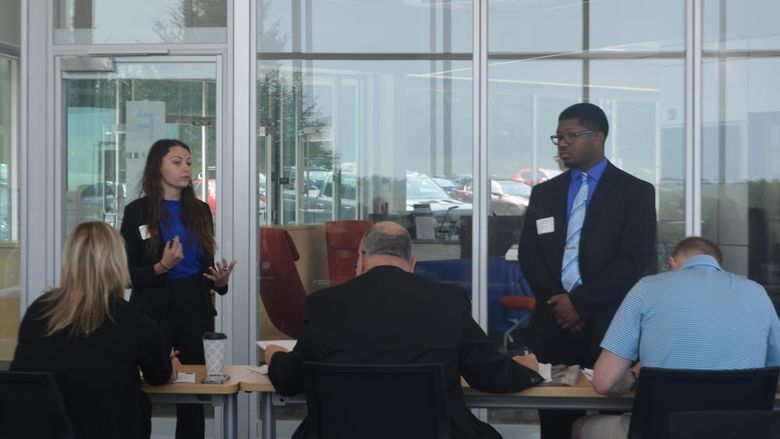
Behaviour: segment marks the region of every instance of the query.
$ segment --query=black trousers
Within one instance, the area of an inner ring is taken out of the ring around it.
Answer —
[[[583,333],[567,333],[564,341],[551,350],[544,350],[550,346],[541,345],[533,347],[539,362],[555,364],[578,364],[584,367],[592,368],[598,355],[597,350],[594,350],[592,340]],[[573,423],[587,413],[583,410],[539,410],[541,439],[570,439]]]
[[[202,275],[198,274],[184,279],[167,281],[172,304],[170,313],[164,317],[160,318],[158,322],[170,348],[180,351],[179,359],[182,364],[189,364],[200,365],[205,364],[202,337],[203,333],[213,331],[214,325],[214,316],[205,310],[201,301],[204,288],[208,288],[207,283],[203,280]],[[202,439],[205,435],[205,419],[203,405],[195,404],[177,404],[176,439]]]
[[[582,410],[539,410],[540,426],[541,439],[570,439],[574,422],[580,417],[585,416],[586,412]]]

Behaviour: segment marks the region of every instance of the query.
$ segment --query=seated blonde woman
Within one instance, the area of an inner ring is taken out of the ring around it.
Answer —
[[[105,223],[89,222],[78,225],[68,237],[63,253],[60,285],[46,292],[29,307],[20,325],[18,343],[10,369],[17,371],[50,371],[54,374],[78,438],[149,438],[151,407],[147,396],[141,390],[139,367],[149,385],[165,384],[178,374],[179,361],[166,350],[161,331],[152,320],[136,311],[124,298],[124,290],[130,283],[123,241],[120,234]]]

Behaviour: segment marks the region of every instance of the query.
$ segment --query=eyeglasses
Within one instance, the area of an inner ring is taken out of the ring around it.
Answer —
[[[597,131],[589,130],[584,130],[582,131],[565,133],[558,135],[553,135],[549,137],[554,145],[558,145],[562,139],[565,143],[570,144],[576,141],[577,138],[581,136],[591,134],[593,134]]]

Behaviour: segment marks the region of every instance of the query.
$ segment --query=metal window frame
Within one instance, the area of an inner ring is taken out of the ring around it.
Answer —
[[[686,0],[685,81],[685,151],[686,155],[685,168],[685,207],[685,235],[701,235],[702,210],[701,205],[701,169],[702,157],[701,130],[702,110],[701,106],[702,80],[702,5],[701,0]]]

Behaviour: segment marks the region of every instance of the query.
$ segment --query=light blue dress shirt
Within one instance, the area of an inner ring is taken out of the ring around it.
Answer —
[[[581,178],[577,178],[582,172],[586,172],[588,175],[588,195],[586,201],[586,209],[592,198],[594,192],[605,170],[609,160],[605,158],[588,170],[583,170],[576,167],[571,167],[570,170],[572,177],[568,192],[567,205],[567,221],[571,213],[573,205],[573,203],[577,193],[582,185]]]
[[[741,276],[725,272],[712,256],[696,255],[677,270],[643,278],[629,292],[617,312],[602,342],[601,347],[628,360],[640,360],[643,366],[665,368],[710,370],[725,369],[741,369],[780,365],[780,323],[772,303],[762,286]]]

